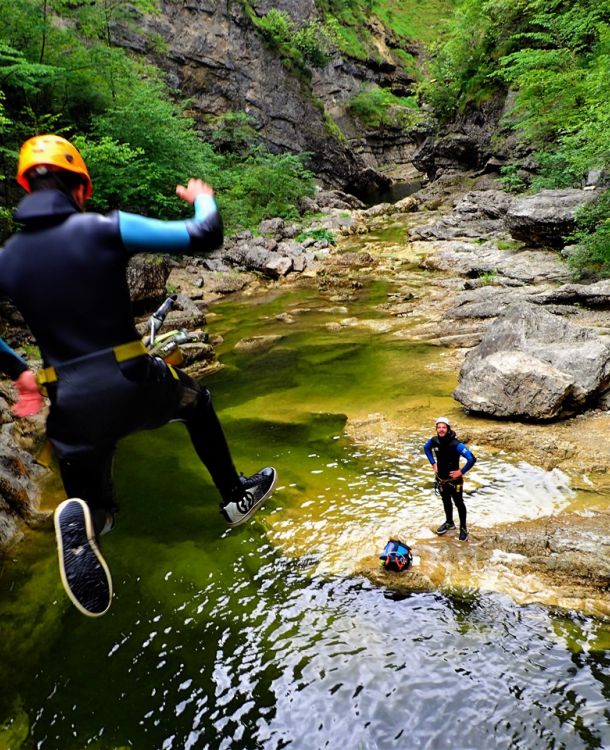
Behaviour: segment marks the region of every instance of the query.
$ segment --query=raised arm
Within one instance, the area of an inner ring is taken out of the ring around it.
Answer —
[[[191,179],[186,187],[179,185],[176,189],[177,196],[194,205],[195,214],[192,219],[181,221],[163,221],[125,212],[118,212],[120,234],[124,246],[130,255],[140,252],[161,252],[177,254],[196,255],[203,254],[221,246],[223,239],[223,225],[214,197],[213,189],[201,180]]]

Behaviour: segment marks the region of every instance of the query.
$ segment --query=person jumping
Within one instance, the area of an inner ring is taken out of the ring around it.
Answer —
[[[39,135],[22,144],[16,181],[28,192],[13,215],[22,228],[10,238],[0,255],[0,292],[9,297],[23,315],[40,349],[45,367],[35,377],[22,360],[4,344],[0,348],[0,368],[15,381],[20,397],[16,409],[24,415],[42,406],[37,383],[51,400],[46,431],[57,455],[67,499],[56,508],[54,518],[62,582],[72,602],[84,615],[99,616],[109,609],[112,597],[112,578],[99,546],[99,536],[113,527],[117,505],[112,475],[113,459],[118,440],[136,431],[157,428],[175,419],[184,422],[198,456],[208,470],[222,498],[220,511],[230,527],[246,522],[270,495],[276,482],[276,469],[268,467],[246,477],[237,473],[208,389],[146,350],[135,328],[126,276],[127,262],[134,253],[203,254],[222,245],[223,229],[211,186],[196,178],[176,187],[177,196],[194,206],[194,218],[183,221],[162,221],[121,211],[105,215],[83,212],[92,191],[92,181],[81,154],[70,142],[56,135]]]

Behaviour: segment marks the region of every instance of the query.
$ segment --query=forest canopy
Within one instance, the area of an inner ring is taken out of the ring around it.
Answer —
[[[505,188],[517,190],[582,186],[588,177],[596,173],[602,175],[601,184],[607,187],[610,179],[610,0],[462,0],[448,24],[448,38],[433,50],[429,79],[422,87],[422,93],[442,122],[447,122],[469,107],[475,107],[491,97],[511,95],[513,103],[503,124],[512,129],[537,164],[537,173],[530,185],[521,179],[518,160],[504,167]],[[578,219],[578,230],[574,238],[580,245],[574,260],[577,268],[593,267],[605,275],[610,274],[610,219],[607,211],[608,199],[602,190],[596,208],[588,208]]]

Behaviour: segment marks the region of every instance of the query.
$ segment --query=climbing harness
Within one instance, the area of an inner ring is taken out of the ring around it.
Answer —
[[[133,341],[112,348],[112,352],[116,361],[120,363],[147,354],[147,349],[141,341]],[[55,367],[48,367],[38,371],[36,377],[39,387],[46,396],[44,389],[47,384],[58,382],[58,373]],[[92,355],[89,355],[65,362],[64,365],[71,365],[80,360],[89,360],[98,353]],[[102,354],[109,350],[104,350],[98,354]]]
[[[437,496],[442,497],[442,490],[443,486],[448,485],[455,489],[463,483],[463,482],[459,480],[447,479],[442,479],[436,474],[434,484],[434,491]]]

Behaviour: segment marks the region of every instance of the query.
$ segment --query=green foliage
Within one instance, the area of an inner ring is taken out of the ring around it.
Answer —
[[[255,24],[262,32],[267,41],[278,50],[280,54],[286,61],[291,62],[303,68],[320,68],[325,66],[330,59],[331,54],[336,45],[336,35],[334,29],[315,20],[297,30],[287,13],[273,8],[266,15],[259,17],[252,13],[251,18]]]
[[[568,239],[577,243],[577,250],[569,259],[570,264],[577,274],[581,274],[585,269],[594,271],[604,277],[610,277],[610,190],[605,190],[595,201],[584,206],[578,211],[576,218],[576,232]]]
[[[139,148],[133,149],[127,144],[119,142],[105,135],[99,140],[93,140],[81,135],[73,138],[73,143],[80,151],[88,167],[94,187],[94,192],[89,204],[91,209],[103,212],[119,208],[135,211],[137,207],[147,203],[148,197],[148,181],[146,171],[146,163],[143,150]]]
[[[2,80],[2,84],[11,90],[20,90],[26,95],[38,94],[42,86],[57,77],[60,73],[57,69],[51,66],[28,61],[24,54],[0,39],[0,65]]]
[[[269,40],[278,45],[289,41],[293,30],[293,25],[289,17],[285,12],[272,8],[267,14],[259,18],[257,26]]]
[[[329,135],[337,140],[342,143],[347,143],[347,138],[339,126],[328,112],[324,109],[323,113],[324,123],[325,128]]]
[[[436,41],[445,28],[444,24],[457,0],[377,0],[373,5],[374,12],[399,39],[407,40],[419,40],[429,44]]]
[[[511,36],[516,30],[516,25],[521,9],[522,0],[512,3],[507,0],[461,0],[453,16],[448,22],[448,38],[440,44],[431,47],[432,59],[429,66],[431,78],[422,84],[420,91],[422,96],[434,109],[440,119],[444,121],[449,119],[478,97],[500,87],[500,82],[494,77],[498,56],[511,50]]]
[[[368,43],[361,38],[363,26],[359,27],[355,21],[347,22],[339,20],[333,16],[327,15],[325,18],[325,25],[329,30],[339,49],[345,54],[356,59],[365,60],[369,57]]]
[[[258,143],[259,137],[253,126],[253,118],[243,112],[230,112],[210,119],[209,124],[212,129],[210,140],[215,150],[225,154],[236,154],[249,152],[252,147]]]
[[[610,92],[610,1],[586,0],[577,4],[557,3],[551,8],[540,0],[530,3],[529,28],[514,38],[525,46],[500,59],[500,76],[517,90],[517,99],[511,117],[514,127],[519,130],[524,138],[539,149],[540,176],[534,183],[534,187],[558,187],[578,184],[588,169],[606,166],[610,161],[610,111],[608,107]]]
[[[302,232],[296,238],[296,242],[302,242],[310,238],[316,241],[320,241],[325,240],[329,242],[329,244],[336,245],[336,240],[335,235],[330,230],[322,228],[317,229],[313,229]]]
[[[417,103],[414,97],[397,97],[390,90],[377,87],[367,87],[350,100],[348,107],[349,111],[366,125],[370,127],[379,127],[384,125],[407,128],[415,126],[423,119],[417,108]]]
[[[502,186],[507,192],[516,193],[523,192],[528,186],[527,184],[521,175],[518,165],[512,164],[511,165],[501,166],[500,171],[502,176],[500,179]]]
[[[511,240],[498,240],[496,244],[498,249],[502,251],[512,251],[520,249],[523,245],[523,243],[517,240]]]
[[[296,32],[294,36],[294,44],[301,54],[305,62],[313,68],[322,68],[329,62],[336,38],[332,30],[324,26],[317,21],[313,21]]]
[[[401,49],[394,49],[392,54],[402,62],[403,69],[405,73],[417,81],[422,79],[422,73],[418,60],[414,55]]]
[[[316,7],[323,17],[325,27],[332,29],[336,44],[343,53],[351,57],[362,60],[380,58],[377,44],[378,30],[380,23],[392,32],[386,36],[395,40],[391,45],[393,55],[403,61],[408,71],[415,72],[412,56],[406,50],[412,47],[413,40],[429,43],[434,42],[443,30],[443,20],[449,15],[457,0],[316,0]]]
[[[497,284],[498,278],[496,271],[488,271],[483,273],[479,276],[479,280],[480,286],[491,286]]]
[[[435,51],[432,67],[434,79],[422,85],[422,95],[434,107],[440,119],[447,119],[469,104],[477,102],[495,90],[511,88],[514,93],[514,105],[506,120],[524,142],[535,148],[541,175],[533,183],[533,188],[577,185],[589,169],[608,165],[610,153],[610,0],[462,0],[450,25],[450,38]],[[516,189],[516,171],[509,168],[504,174],[505,185]]]
[[[547,114],[540,115],[539,120],[551,133],[556,142],[544,145],[539,156],[541,167],[541,176],[536,182],[537,187],[551,187],[578,184],[586,172],[595,168],[602,168],[610,163],[610,109],[607,104],[610,99],[610,26],[599,27],[600,38],[569,82],[566,75],[561,77],[565,86],[571,86],[571,92],[562,94],[560,85],[556,84],[556,99],[562,102],[558,104],[559,116],[550,118]],[[531,103],[530,112],[537,113],[540,105]],[[549,105],[550,101],[546,99],[541,103]],[[571,109],[566,105],[571,102]]]
[[[253,151],[243,162],[223,171],[215,184],[218,189],[218,201],[226,222],[232,231],[243,228],[254,228],[264,219],[278,216],[291,219],[299,218],[296,203],[301,196],[314,194],[314,175],[306,169],[307,154],[291,155],[293,154],[273,155],[259,147]]]
[[[195,175],[213,184],[217,182],[219,159],[211,147],[200,140],[190,119],[183,114],[182,109],[167,98],[160,84],[142,81],[129,97],[117,98],[115,104],[103,113],[92,118],[92,134],[99,142],[107,156],[110,139],[129,148],[114,150],[112,163],[121,178],[132,180],[127,192],[130,202],[116,190],[113,170],[106,173],[112,192],[127,210],[149,211],[161,218],[170,218],[185,207],[173,193],[173,187],[179,182],[183,182],[190,176]],[[99,158],[93,161],[91,168],[101,166]]]

